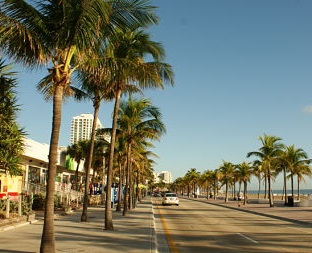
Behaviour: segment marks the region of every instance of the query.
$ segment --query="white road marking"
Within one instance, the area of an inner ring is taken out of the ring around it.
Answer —
[[[256,244],[260,243],[252,239],[251,238],[244,235],[240,233],[237,233],[238,235]]]

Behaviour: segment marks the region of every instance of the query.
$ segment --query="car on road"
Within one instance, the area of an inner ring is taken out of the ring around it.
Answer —
[[[162,196],[160,192],[154,192],[153,195],[155,197],[161,197]]]
[[[176,193],[166,192],[163,197],[162,201],[162,205],[175,205],[179,206],[179,199],[177,194]]]

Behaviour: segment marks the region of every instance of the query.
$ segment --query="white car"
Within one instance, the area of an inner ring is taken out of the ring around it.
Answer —
[[[168,192],[170,193],[164,193],[163,199],[162,201],[162,205],[175,205],[179,206],[179,199],[176,193],[172,193]]]

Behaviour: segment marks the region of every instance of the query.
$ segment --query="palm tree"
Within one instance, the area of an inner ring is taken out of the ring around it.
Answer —
[[[79,168],[81,161],[85,159],[87,155],[87,149],[89,145],[89,141],[83,140],[82,140],[77,143],[75,143],[67,147],[67,154],[76,161],[77,164],[75,172],[75,186],[76,192],[78,189],[78,176]]]
[[[226,188],[225,197],[225,202],[228,202],[228,190],[230,185],[232,184],[234,175],[235,166],[233,163],[229,162],[223,161],[222,165],[219,167],[219,171],[221,174],[221,180],[223,184],[224,184]]]
[[[262,144],[262,148],[261,146],[258,151],[249,152],[246,157],[255,156],[259,157],[261,161],[261,165],[263,169],[267,174],[269,197],[269,201],[270,207],[274,207],[272,195],[271,188],[272,173],[274,172],[274,166],[273,166],[277,161],[281,153],[284,146],[283,144],[279,142],[281,138],[264,134],[264,136],[259,138]]]
[[[215,169],[212,174],[211,176],[212,178],[213,184],[214,196],[214,200],[216,200],[218,194],[219,188],[219,182],[222,177],[222,175],[220,171],[218,170],[220,169]]]
[[[296,167],[295,171],[294,172],[297,177],[297,200],[301,201],[300,200],[300,182],[303,181],[304,181],[304,176],[308,176],[310,177],[312,176],[312,172],[310,166],[306,164],[310,162],[308,160],[307,163],[305,162]]]
[[[126,215],[128,210],[128,196],[131,196],[131,192],[128,191],[132,189],[132,185],[130,181],[132,173],[132,154],[133,148],[140,147],[144,141],[149,140],[159,140],[160,136],[165,133],[165,127],[161,119],[161,113],[157,107],[153,106],[149,100],[145,99],[135,99],[129,98],[129,101],[122,101],[119,108],[118,127],[126,140],[127,165],[126,168],[126,181],[124,199],[124,204],[123,215]]]
[[[4,64],[4,60],[0,59],[0,120],[1,124],[0,135],[0,170],[4,170],[5,173],[9,173],[11,175],[20,175],[22,171],[21,167],[19,165],[19,158],[23,151],[24,147],[23,138],[25,134],[22,128],[19,127],[16,121],[16,113],[19,109],[17,102],[15,89],[17,85],[17,81],[14,77],[15,73],[11,71],[12,66]]]
[[[149,157],[154,156],[152,157],[157,157],[157,155],[146,148],[151,147],[153,147],[152,143],[144,141],[143,144],[134,149],[132,153],[133,155],[133,163],[134,167],[133,167],[135,186],[136,192],[135,190],[134,203],[134,207],[136,206],[137,202],[141,200],[142,191],[141,193],[141,187],[144,183],[144,179],[150,175],[152,168],[152,164],[155,162]]]
[[[173,85],[173,73],[170,65],[169,65],[160,61],[164,58],[164,50],[160,44],[152,41],[147,33],[136,28],[130,31],[119,30],[114,36],[110,38],[109,43],[106,49],[106,56],[102,63],[101,63],[107,71],[111,79],[109,79],[111,90],[114,94],[114,99],[115,99],[113,112],[112,129],[111,144],[108,167],[107,180],[107,184],[108,186],[112,184],[112,176],[114,153],[114,149],[116,137],[117,122],[121,96],[126,89],[136,84],[142,89],[149,88],[163,88],[163,84],[166,83]],[[111,196],[110,191],[108,191],[106,196],[105,217],[105,230],[113,230],[111,207],[109,203]],[[145,62],[145,57],[150,57],[155,61],[149,62]]]
[[[288,204],[287,191],[287,180],[288,178],[287,173],[291,172],[290,171],[288,167],[287,161],[290,157],[290,153],[287,152],[288,147],[286,146],[285,146],[278,160],[277,165],[276,172],[277,170],[277,173],[283,172],[283,195],[282,199],[284,199],[284,205],[286,205]],[[293,187],[293,176],[291,176],[292,182],[291,181]]]
[[[258,200],[260,197],[261,185],[261,181],[263,172],[262,168],[261,163],[259,160],[255,160],[254,162],[253,160],[253,166],[252,164],[253,172],[252,174],[257,177],[258,181]]]
[[[58,143],[61,123],[61,113],[63,97],[73,93],[69,86],[72,73],[79,68],[83,68],[86,61],[90,61],[90,55],[96,55],[97,46],[117,27],[129,27],[135,25],[143,25],[154,24],[158,21],[154,11],[154,7],[149,5],[149,1],[102,1],[66,0],[68,1],[50,0],[31,4],[26,0],[2,0],[0,14],[0,48],[10,57],[26,66],[32,67],[45,64],[49,62],[53,65],[49,70],[50,74],[39,83],[39,87],[46,96],[53,98],[53,113],[49,155],[48,176],[44,225],[42,235],[40,252],[55,252],[54,215],[54,198]]]
[[[115,146],[115,151],[114,153],[116,158],[115,159],[117,163],[119,173],[118,198],[117,202],[116,211],[121,211],[122,209],[122,193],[123,185],[125,181],[125,177],[126,157],[126,152],[125,147],[126,141],[122,136],[121,134],[117,134],[117,136]]]
[[[174,191],[180,193],[182,195],[183,195],[185,191],[184,192],[185,182],[183,177],[180,177],[176,179],[175,180],[172,184],[172,187]]]
[[[209,199],[209,194],[211,186],[211,184],[209,174],[210,171],[206,171],[200,175],[199,182],[201,186],[205,188],[206,192],[206,198]]]
[[[190,171],[189,169],[185,175],[186,180],[188,183],[188,197],[190,197],[190,187],[192,190],[192,195],[193,193],[195,198],[196,188],[196,187],[200,174],[196,169],[197,168],[191,168]]]
[[[83,207],[83,211],[81,217],[81,222],[86,222],[88,219],[87,213],[88,199],[88,192],[90,181],[90,174],[92,163],[93,155],[96,133],[97,121],[101,103],[102,99],[110,100],[112,99],[111,95],[107,86],[107,77],[105,74],[97,73],[96,74],[94,69],[92,72],[80,71],[77,75],[77,80],[79,80],[80,86],[78,91],[76,91],[76,96],[80,99],[84,99],[89,98],[93,103],[94,112],[93,115],[93,122],[91,132],[91,138],[89,144],[87,161],[86,172],[85,192],[84,196]],[[100,69],[95,69],[102,72],[105,72]],[[100,56],[100,53],[97,55]]]
[[[292,197],[294,197],[294,175],[301,170],[303,165],[307,165],[309,162],[307,153],[302,149],[301,148],[297,148],[293,145],[289,146],[286,146],[283,153],[282,157],[282,161],[290,173],[291,183],[291,187]]]
[[[242,162],[237,166],[239,178],[243,183],[244,187],[244,203],[242,204],[246,205],[247,197],[247,183],[251,181],[250,180],[252,173],[252,168],[249,163],[245,162]]]

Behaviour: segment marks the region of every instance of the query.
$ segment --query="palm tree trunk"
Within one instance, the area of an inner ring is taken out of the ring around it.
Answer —
[[[287,187],[286,180],[287,182],[286,174],[286,170],[287,169],[283,168],[284,185],[284,195],[285,199],[284,200],[284,205],[286,206],[288,204],[287,193]]]
[[[126,175],[126,180],[124,196],[124,203],[123,212],[123,216],[126,216],[127,214],[128,208],[129,202],[128,204],[129,193],[130,183],[129,185],[130,177],[130,170],[131,156],[130,151],[131,153],[131,148],[129,146],[132,144],[128,144],[127,147],[127,158]]]
[[[116,211],[121,211],[122,209],[121,210],[122,196],[122,187],[124,180],[124,173],[122,171],[122,166],[120,162],[119,164],[119,178],[118,195],[118,200],[117,204]]]
[[[300,180],[298,175],[297,178],[297,192],[298,190],[297,200],[300,201]]]
[[[55,253],[55,242],[54,219],[54,202],[55,182],[57,162],[57,158],[58,144],[60,130],[62,111],[63,89],[63,85],[59,85],[55,87],[53,99],[53,109],[52,130],[51,134],[49,154],[48,175],[48,180],[46,188],[46,199],[44,215],[44,222],[41,240],[40,251],[42,253]]]
[[[106,166],[107,168],[106,163],[107,163],[106,154],[106,149],[107,148],[103,147],[103,159],[102,164],[103,162],[102,175],[103,175],[102,178],[101,182],[102,186],[102,188],[101,199],[103,204],[105,203],[106,195],[105,189],[104,188],[106,180],[105,175],[107,174],[106,171]]]
[[[218,186],[216,180],[214,180],[214,200],[216,200],[217,196],[216,197],[217,193],[217,188]]]
[[[92,163],[93,153],[95,138],[95,131],[97,123],[98,116],[100,105],[100,101],[95,101],[94,104],[94,110],[93,123],[91,133],[91,138],[89,146],[89,148],[86,161],[87,161],[86,174],[85,188],[83,205],[83,209],[81,217],[81,221],[83,222],[87,222],[88,218],[87,214],[87,210],[89,199],[89,194],[90,178],[90,174]]]
[[[293,198],[294,196],[294,182],[293,173],[291,173],[291,192]]]
[[[258,199],[260,199],[260,195],[261,185],[261,178],[259,174],[258,179],[258,184],[259,182],[258,187]]]
[[[139,198],[139,174],[137,171],[135,179],[135,190],[134,203],[134,207],[135,209]]]
[[[225,203],[229,202],[228,201],[228,184],[226,181],[226,188],[225,199]]]
[[[113,181],[112,177],[113,175],[113,169],[114,151],[116,136],[117,123],[119,107],[120,104],[121,90],[118,90],[116,94],[114,107],[113,116],[112,129],[112,133],[110,145],[109,161],[107,175],[107,190],[105,206],[105,230],[112,230],[114,229],[113,224],[113,220],[111,206],[111,191],[110,191]]]
[[[75,174],[75,190],[78,191],[78,175],[80,163],[80,159],[78,162],[77,160],[77,164]]]
[[[266,172],[264,180],[265,184],[264,195],[264,199],[268,198],[267,197],[267,193],[268,189],[267,190],[268,186],[267,188],[268,180],[267,174]]]
[[[129,175],[129,210],[132,210],[133,208],[133,192],[134,184],[133,182],[132,167],[131,150],[131,145],[130,147],[130,158]]]
[[[274,205],[272,196],[271,185],[271,180],[270,169],[268,169],[268,192],[269,190],[268,194],[269,198],[269,203],[270,207],[273,207]]]
[[[247,182],[245,179],[244,184],[244,200],[243,204],[246,205],[247,201]]]

